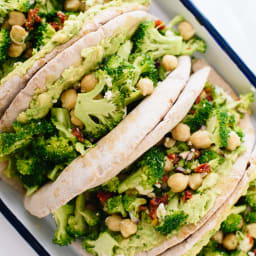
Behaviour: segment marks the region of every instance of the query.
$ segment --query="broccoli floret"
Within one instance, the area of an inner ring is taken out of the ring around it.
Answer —
[[[175,31],[175,26],[183,21],[184,21],[184,17],[179,15],[178,15],[174,17],[169,23],[166,28],[167,31],[170,31],[174,33],[174,34],[178,34],[176,30]]]
[[[230,256],[247,256],[249,255],[245,252],[240,250],[235,250],[237,251],[231,252]]]
[[[34,8],[38,8],[40,10],[38,11],[40,16],[46,16],[50,18],[51,17],[55,16],[58,11],[63,10],[63,1],[53,0],[46,0],[42,1],[42,0],[39,1],[37,0],[35,5]]]
[[[39,135],[50,134],[55,130],[52,124],[45,120],[34,121],[34,120],[30,122],[25,124],[17,122],[14,122],[13,125],[15,132],[4,132],[0,134],[0,157],[2,157],[10,154],[24,147],[30,143],[35,135]]]
[[[34,147],[37,154],[47,161],[57,164],[65,162],[69,162],[73,160],[77,155],[77,154],[72,144],[71,146],[69,140],[63,137],[53,136],[46,140],[42,140],[41,138],[34,143]]]
[[[130,60],[136,71],[135,76],[135,82],[137,82],[139,80],[140,76],[149,78],[150,79],[154,82],[154,85],[156,85],[159,79],[158,74],[158,72],[156,68],[155,63],[150,56],[143,54],[134,54],[130,56]]]
[[[59,135],[68,138],[70,141],[75,142],[76,142],[76,138],[72,133],[70,116],[68,110],[64,108],[52,108],[51,111],[51,120],[54,125],[59,132]]]
[[[41,23],[38,27],[34,33],[34,37],[36,41],[35,40],[34,47],[36,50],[40,50],[42,46],[46,45],[56,32],[55,30],[50,24],[46,23]]]
[[[181,53],[182,45],[182,38],[179,36],[175,36],[169,37],[161,34],[155,26],[155,21],[147,21],[142,23],[141,23],[139,27],[136,31],[132,38],[133,44],[134,42],[134,47],[133,51],[136,53],[143,53],[149,55],[154,60],[155,60],[167,54],[175,55],[179,55]]]
[[[256,212],[249,212],[244,216],[246,223],[256,223]]]
[[[249,206],[255,210],[256,208],[256,191],[248,191],[248,192],[245,197],[245,201]]]
[[[201,151],[199,159],[200,164],[204,163],[208,163],[212,160],[217,158],[218,156],[217,152],[213,150],[204,150],[202,151]]]
[[[199,254],[199,256],[228,256],[228,254],[224,251],[218,247],[218,243],[214,240],[212,240],[207,244],[209,245],[205,246]]]
[[[191,55],[195,52],[198,51],[204,53],[206,52],[207,45],[206,45],[205,41],[197,37],[194,37],[188,41],[184,42],[182,48],[181,55]]]
[[[239,112],[239,113],[243,115],[243,114],[247,113],[251,105],[254,100],[254,94],[255,93],[251,92],[250,93],[242,95],[241,94],[239,100],[235,101],[234,101],[227,106],[230,107],[234,109]]]
[[[123,205],[125,210],[134,216],[138,218],[139,216],[139,207],[147,203],[147,200],[143,198],[138,198],[135,196],[124,195],[123,200]]]
[[[3,28],[0,31],[0,64],[1,64],[6,60],[9,46],[10,46],[11,40],[10,41],[9,31],[7,29]]]
[[[143,97],[140,91],[135,87],[140,77],[146,77],[152,80],[156,86],[158,79],[158,73],[153,60],[149,56],[142,54],[132,54],[129,59],[130,62],[123,58],[118,55],[114,55],[108,58],[104,67],[109,76],[113,79],[113,85],[118,87],[121,92],[125,95],[125,105],[128,105],[133,102]]]
[[[24,134],[33,136],[36,135],[50,134],[54,132],[55,130],[55,129],[51,122],[50,122],[45,119],[41,119],[43,120],[31,120],[30,122],[26,123],[22,123],[17,121],[13,123],[13,127],[16,133],[24,133]]]
[[[117,195],[119,196],[115,196],[108,199],[106,203],[106,208],[108,213],[110,214],[119,213],[124,217],[128,216],[127,215],[127,213],[124,208],[122,197],[122,195]]]
[[[20,179],[23,183],[27,190],[34,188],[33,190],[35,191],[44,183],[46,179],[46,174],[50,167],[51,169],[51,165],[46,162],[41,160],[41,158],[36,155],[35,154],[28,151],[24,151],[26,152],[18,154],[15,157],[17,174]]]
[[[53,241],[53,243],[57,244],[61,246],[67,245],[71,243],[72,239],[72,237],[67,233],[67,229],[68,221],[69,217],[73,214],[74,208],[72,205],[66,204],[55,211],[53,214],[54,217],[57,225],[57,229],[54,236]]]
[[[182,211],[176,211],[166,216],[164,219],[160,224],[160,225],[156,227],[156,230],[162,234],[163,235],[167,235],[173,232],[173,231],[177,231],[182,224],[185,224],[186,220],[188,216]]]
[[[103,184],[101,188],[105,191],[110,192],[117,192],[120,182],[119,178],[117,177],[112,178],[109,182],[108,180],[108,182]]]
[[[103,233],[101,233],[97,240],[87,240],[87,239],[84,241],[83,246],[90,254],[97,256],[112,256],[114,247],[119,245],[118,244],[117,242],[109,233],[105,232]]]
[[[186,123],[189,127],[190,125],[191,132],[194,132],[201,128],[201,126],[205,125],[210,116],[213,111],[214,108],[212,104],[206,99],[202,99],[199,104],[194,105],[192,110],[194,111],[194,114],[190,114],[185,118],[184,123]]]
[[[225,110],[219,109],[214,112],[214,113],[208,121],[207,124],[207,130],[212,134],[212,138],[214,142],[214,144],[218,147],[223,147],[223,148],[227,147],[227,143],[228,139],[231,129],[230,130],[229,116],[227,111]]]
[[[111,79],[106,72],[100,70],[96,72],[96,76],[99,82],[96,86],[91,92],[78,94],[77,102],[75,108],[75,116],[82,121],[85,127],[84,133],[89,137],[93,139],[97,139],[105,135],[109,131],[113,129],[123,118],[124,114],[124,99],[122,95],[116,87],[112,87]],[[102,92],[107,84],[107,91],[103,99],[93,99]],[[111,84],[108,86],[109,82]]]
[[[243,223],[243,219],[241,215],[240,214],[236,214],[232,213],[234,214],[229,215],[225,221],[223,223],[222,221],[221,227],[222,231],[226,232],[224,233],[229,233],[237,231],[241,228],[241,224]]]
[[[76,198],[75,206],[74,215],[71,215],[68,219],[68,224],[67,229],[68,233],[72,235],[73,237],[78,238],[87,234],[88,230],[88,226],[85,221],[84,217],[82,216],[81,212],[83,212],[85,208],[85,197],[83,193]]]
[[[47,175],[47,178],[52,181],[56,180],[61,171],[65,168],[65,165],[63,164],[58,164],[60,165],[56,165]]]
[[[143,191],[151,190],[156,183],[161,181],[162,178],[164,174],[165,159],[164,154],[158,147],[153,147],[140,158],[137,163],[138,170],[123,181],[119,187],[118,190],[119,193],[122,193],[129,189],[133,189],[136,188],[139,192],[143,194]]]

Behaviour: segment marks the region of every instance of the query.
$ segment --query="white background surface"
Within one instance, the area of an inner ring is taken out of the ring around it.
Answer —
[[[216,1],[208,0],[193,0],[197,5],[222,34],[235,50],[242,58],[255,74],[256,72],[256,60],[255,62],[256,54],[255,46],[256,36],[255,30],[256,24],[256,15],[255,17],[256,4],[255,0],[214,0]],[[0,256],[12,256],[16,255],[23,256],[34,256],[36,254],[24,240],[19,235],[15,230],[4,218],[0,213],[0,236],[1,240],[0,249]],[[165,0],[170,1],[172,0]]]

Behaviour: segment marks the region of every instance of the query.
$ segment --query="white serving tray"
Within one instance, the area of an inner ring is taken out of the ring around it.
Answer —
[[[256,78],[253,74],[231,48],[223,39],[209,22],[195,7],[191,1],[187,0],[154,0],[150,11],[162,20],[169,21],[175,14],[181,14],[192,23],[196,30],[198,35],[206,41],[208,47],[207,52],[203,56],[218,72],[238,93],[244,93],[254,89],[253,85],[256,86]],[[44,256],[51,255],[58,256],[56,255],[66,256],[79,255],[70,247],[60,247],[52,243],[52,239],[55,231],[55,224],[52,215],[40,220],[29,215],[23,208],[23,200],[20,194],[15,191],[7,185],[0,181],[0,209],[3,214],[22,236],[35,250],[38,254]],[[256,110],[256,105],[254,102],[253,109]]]

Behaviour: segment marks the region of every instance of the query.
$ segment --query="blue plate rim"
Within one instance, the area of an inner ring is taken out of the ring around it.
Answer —
[[[47,251],[32,234],[24,225],[14,214],[7,206],[0,197],[0,211],[2,214],[7,220],[16,230],[20,235],[34,250],[38,255],[43,256],[50,256],[50,255]]]
[[[200,24],[204,26],[209,33],[214,39],[217,43],[237,66],[239,69],[251,83],[256,88],[256,77],[250,69],[238,55],[230,45],[221,35],[215,28],[212,24],[197,8],[194,3],[190,0],[179,0],[194,16]],[[20,221],[0,198],[0,211],[3,215],[8,221],[16,230],[21,236],[35,251],[38,255],[43,256],[51,256],[47,251],[38,241],[32,234]]]

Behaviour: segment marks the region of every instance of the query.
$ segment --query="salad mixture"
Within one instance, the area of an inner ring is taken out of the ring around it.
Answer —
[[[222,193],[219,187],[220,182],[227,178],[232,169],[233,164],[246,149],[242,144],[244,135],[243,131],[239,126],[239,121],[247,111],[253,99],[253,94],[242,95],[238,100],[234,100],[221,89],[207,83],[205,87],[184,120],[171,131],[160,144],[152,148],[133,164],[105,184],[85,192],[67,204],[58,209],[54,214],[57,225],[57,229],[53,242],[62,245],[66,245],[77,239],[82,239],[85,250],[94,255],[134,255],[139,252],[151,250],[178,233],[184,225],[198,223],[213,206],[218,195]]]
[[[1,1],[0,6],[0,79],[7,75],[10,72],[18,65],[31,57],[50,41],[57,31],[62,30],[65,21],[71,14],[78,15],[81,9],[79,0],[73,1],[68,0],[64,1],[46,0],[47,1],[37,0],[13,0],[9,1]],[[76,2],[77,7],[73,2]]]
[[[227,255],[236,256],[254,256],[256,252],[256,245],[255,241],[256,237],[256,182],[255,180],[250,183],[249,190],[245,196],[241,197],[237,204],[233,207],[230,214],[225,221],[221,224],[221,228],[213,235],[211,240],[208,245],[204,247],[198,256],[229,256]]]
[[[53,181],[68,164],[78,156],[86,154],[87,149],[94,146],[96,142],[114,128],[138,103],[144,97],[153,93],[155,86],[179,65],[176,56],[191,54],[196,51],[204,52],[206,48],[204,41],[195,36],[194,29],[190,27],[190,37],[184,30],[182,24],[188,24],[179,15],[166,26],[160,21],[146,21],[141,24],[130,39],[122,27],[120,32],[112,38],[103,42],[98,46],[85,49],[81,53],[85,61],[79,65],[73,66],[65,70],[61,78],[52,84],[49,84],[46,91],[36,93],[28,109],[19,115],[17,121],[13,123],[13,131],[0,133],[0,156],[3,162],[8,160],[9,164],[5,172],[8,177],[15,177],[23,183],[28,195],[34,192],[48,181]],[[94,64],[98,67],[92,70],[90,69]],[[174,28],[178,24],[178,31]]]

